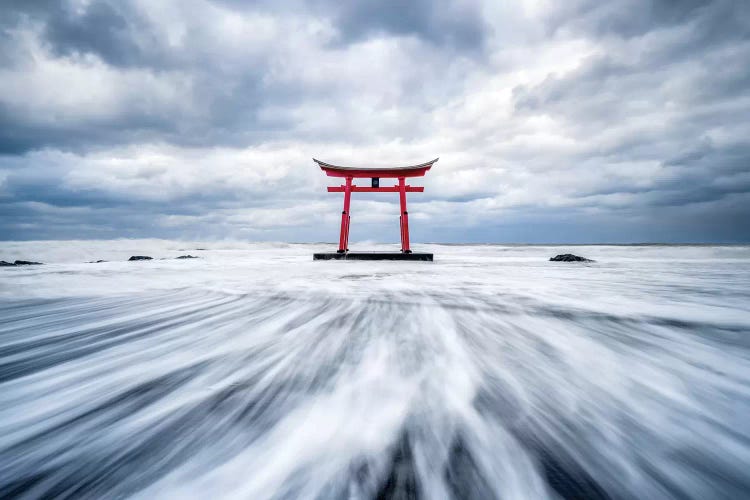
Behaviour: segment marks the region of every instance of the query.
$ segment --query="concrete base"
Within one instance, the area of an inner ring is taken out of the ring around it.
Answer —
[[[410,261],[433,261],[433,253],[413,253],[391,252],[352,252],[340,253],[332,252],[330,253],[315,253],[312,260],[387,260]]]

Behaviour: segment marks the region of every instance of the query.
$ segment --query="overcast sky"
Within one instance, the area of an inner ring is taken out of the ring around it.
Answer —
[[[750,0],[486,0],[167,1],[3,0],[0,4],[0,239],[71,239],[139,237],[281,241],[337,241],[342,195],[324,191],[329,182],[310,158],[340,164],[389,167],[441,158],[424,180],[425,192],[409,195],[413,242],[750,242]],[[356,195],[352,203],[352,241],[398,241],[398,207],[396,194]]]

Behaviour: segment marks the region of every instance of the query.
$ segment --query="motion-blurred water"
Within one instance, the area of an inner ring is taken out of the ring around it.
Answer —
[[[436,262],[312,262],[312,252],[330,249],[327,245],[201,244],[124,240],[104,242],[1,243],[0,259],[42,260],[45,266],[0,268],[0,497],[271,498],[748,498],[750,487],[750,247],[583,247],[423,246],[436,254]],[[592,264],[547,262],[548,257],[568,251],[598,260]],[[125,263],[135,253],[170,259]],[[202,259],[173,260],[188,252]]]

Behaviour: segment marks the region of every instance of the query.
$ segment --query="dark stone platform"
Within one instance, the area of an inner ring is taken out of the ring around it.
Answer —
[[[329,253],[317,253],[313,254],[313,260],[387,260],[410,261],[433,261],[433,254],[417,252],[413,253],[391,252],[349,252],[343,253],[331,252]]]

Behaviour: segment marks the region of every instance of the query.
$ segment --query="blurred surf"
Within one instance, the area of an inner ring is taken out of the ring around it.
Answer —
[[[0,497],[443,498],[742,498],[750,492],[750,250],[745,247],[586,247],[585,254],[599,261],[592,264],[548,263],[557,247],[432,246],[436,263],[309,262],[319,245],[276,247],[273,259],[262,258],[269,246],[207,248],[200,261],[83,264],[68,261],[74,250],[61,243],[60,258],[49,252],[45,266],[0,271]],[[159,242],[141,253],[165,254],[183,243]],[[12,244],[34,258],[32,243]]]

